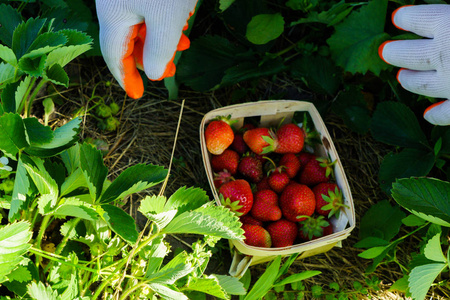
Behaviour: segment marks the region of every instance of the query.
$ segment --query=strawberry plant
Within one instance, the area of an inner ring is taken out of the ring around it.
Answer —
[[[387,201],[378,203],[367,212],[362,221],[361,226],[360,240],[354,247],[367,249],[359,255],[366,259],[373,259],[373,263],[367,271],[372,273],[379,264],[392,262],[397,264],[404,276],[391,286],[393,290],[398,290],[405,293],[415,299],[425,299],[427,292],[441,274],[448,269],[448,249],[447,236],[450,225],[450,208],[448,198],[450,187],[448,182],[432,178],[398,179],[393,185],[392,192],[393,199],[402,207],[411,212],[408,216],[397,206],[392,207]],[[418,253],[411,253],[411,257],[400,259],[397,254],[397,250],[401,243],[414,234],[420,234],[422,240],[417,246]],[[407,233],[397,238],[401,226],[408,227]],[[371,218],[376,215],[379,217],[375,224]],[[447,284],[444,280],[437,284]]]

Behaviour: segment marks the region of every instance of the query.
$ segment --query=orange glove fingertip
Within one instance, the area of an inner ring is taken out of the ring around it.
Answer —
[[[391,21],[393,25],[397,28],[401,30],[406,31],[406,30],[397,25],[394,20],[395,16],[398,12],[401,9],[405,7],[414,6],[412,5],[405,5],[400,7],[399,7],[393,11],[392,15],[391,16]]]
[[[448,100],[441,100],[443,101],[437,102],[435,103],[426,108],[423,114],[423,115],[425,119],[425,115],[432,109],[440,105],[446,101]]]
[[[378,50],[378,54],[381,59],[385,62],[389,64],[389,63],[384,59],[383,54],[384,47],[389,43],[393,41],[386,41],[384,42],[379,46]]]

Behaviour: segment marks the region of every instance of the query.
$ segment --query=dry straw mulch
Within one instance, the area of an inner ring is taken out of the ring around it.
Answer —
[[[179,100],[171,101],[167,99],[167,92],[161,82],[150,82],[143,98],[136,100],[128,98],[112,77],[100,58],[79,62],[72,65],[72,87],[55,95],[63,104],[57,106],[57,112],[53,116],[53,125],[57,125],[60,121],[68,118],[75,109],[92,107],[99,98],[91,99],[95,96],[101,97],[106,104],[115,101],[122,108],[119,114],[120,125],[116,132],[99,131],[95,117],[85,115],[81,138],[97,138],[105,140],[109,147],[109,152],[105,157],[105,162],[110,170],[110,177],[114,178],[129,166],[139,163],[149,163],[169,167],[174,140],[183,100],[184,104],[178,139],[176,145],[170,178],[166,191],[166,196],[183,186],[194,186],[204,188],[210,196],[210,189],[202,162],[199,140],[199,125],[204,114],[213,109],[231,104],[234,90],[245,90],[246,86],[238,86],[205,93],[194,92],[188,89],[181,89]],[[313,285],[321,285],[326,290],[330,282],[337,282],[341,288],[350,291],[355,281],[365,284],[365,279],[374,274],[381,280],[380,291],[370,291],[371,299],[405,299],[404,295],[387,290],[393,282],[403,276],[398,266],[392,263],[380,265],[372,275],[364,274],[371,261],[362,259],[356,256],[362,251],[352,247],[358,240],[358,225],[361,218],[371,205],[389,198],[378,186],[377,179],[378,169],[383,156],[392,149],[372,139],[370,135],[360,136],[348,129],[338,117],[331,115],[325,115],[324,120],[333,139],[347,175],[353,196],[356,213],[356,227],[351,236],[343,242],[342,248],[335,248],[326,253],[296,261],[289,272],[296,273],[305,270],[318,270],[323,273],[304,282],[308,289]],[[282,77],[274,82],[262,79],[256,89],[250,89],[246,98],[238,101],[244,102],[270,99],[272,95],[283,94],[285,99],[314,99],[314,95],[308,94],[296,87],[296,83]],[[210,267],[210,271],[224,274],[228,272],[230,257],[227,241],[222,241],[218,246]],[[139,200],[147,194],[159,193],[160,186],[128,199],[121,205],[137,219],[139,224],[145,222],[137,212]],[[396,255],[406,264],[411,253],[416,252],[418,241],[412,240],[401,245]],[[168,237],[177,246],[188,247],[196,237],[190,236]],[[265,263],[251,267],[253,278],[257,279],[265,269]],[[437,291],[433,299],[445,299],[445,291]],[[361,299],[369,299],[368,295],[357,295]],[[307,299],[312,298],[311,294],[307,292]],[[106,85],[106,81],[111,81],[111,86]]]

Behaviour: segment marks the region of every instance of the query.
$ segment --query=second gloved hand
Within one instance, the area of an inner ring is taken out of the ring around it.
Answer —
[[[396,10],[391,17],[395,26],[403,30],[410,31],[426,39],[411,40],[389,41],[382,44],[379,49],[379,53],[382,59],[388,63],[403,68],[398,71],[397,79],[404,88],[412,92],[432,97],[450,99],[450,5],[419,5],[415,6],[403,6]],[[432,105],[424,112],[424,118],[432,124],[441,125],[450,125],[450,101],[446,100]]]
[[[160,80],[164,78],[173,76],[175,72],[173,61],[176,51],[186,50],[189,46],[189,39],[181,32],[187,29],[187,21],[194,12],[197,0],[96,0],[96,6],[100,29],[100,46],[105,61],[110,71],[129,96],[136,99],[142,97],[144,90],[142,81],[137,67],[143,69],[147,77],[152,80]]]

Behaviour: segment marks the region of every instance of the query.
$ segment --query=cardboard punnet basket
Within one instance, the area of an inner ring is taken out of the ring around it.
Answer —
[[[230,240],[230,246],[235,255],[233,259],[234,268],[241,264],[240,268],[256,264],[272,260],[279,255],[288,255],[300,252],[299,259],[325,252],[336,246],[341,247],[341,242],[348,237],[355,226],[355,214],[352,196],[346,176],[334,144],[320,115],[312,103],[303,101],[283,100],[267,100],[229,106],[213,110],[205,114],[200,126],[201,151],[204,165],[213,195],[217,204],[221,205],[217,191],[214,185],[213,173],[210,162],[211,154],[207,151],[204,135],[204,131],[208,123],[217,116],[226,116],[231,115],[231,119],[238,121],[232,126],[239,129],[244,123],[244,119],[248,117],[260,117],[260,125],[268,127],[277,126],[283,117],[285,119],[284,123],[291,122],[295,112],[308,112],[312,119],[316,130],[319,132],[322,143],[314,149],[314,153],[324,157],[329,157],[332,161],[336,161],[334,168],[335,180],[342,191],[346,208],[340,214],[338,219],[333,217],[330,221],[333,227],[333,234],[311,241],[287,247],[275,248],[266,248],[250,246],[239,240]]]

